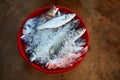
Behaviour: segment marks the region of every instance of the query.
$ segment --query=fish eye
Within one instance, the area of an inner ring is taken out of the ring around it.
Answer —
[[[24,27],[24,30],[26,30],[26,27]]]
[[[68,15],[65,15],[65,19],[67,19]]]
[[[28,24],[27,26],[30,28],[31,28],[31,25]]]

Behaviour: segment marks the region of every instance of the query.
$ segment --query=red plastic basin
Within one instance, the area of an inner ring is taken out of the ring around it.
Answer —
[[[74,65],[66,68],[61,69],[49,70],[41,67],[41,66],[34,63],[29,62],[28,56],[27,55],[25,51],[25,44],[24,43],[20,38],[22,35],[22,30],[24,25],[27,20],[34,17],[39,16],[42,14],[43,14],[50,9],[50,6],[47,7],[41,8],[37,10],[36,10],[29,15],[22,23],[18,32],[17,40],[18,46],[18,48],[22,57],[29,65],[38,70],[45,73],[54,74],[63,73],[71,70],[77,66],[79,65],[86,55],[86,53],[79,58],[81,58],[80,61],[77,62],[73,64]],[[85,33],[82,37],[87,40],[85,41],[87,42],[85,46],[88,45],[89,47],[89,40],[88,31],[83,21],[82,20],[79,15],[78,16],[77,13],[75,18],[80,20],[80,24],[79,27],[83,28],[81,27],[85,27],[86,28],[86,32]],[[75,12],[67,8],[60,6],[55,6],[58,7],[61,12],[68,13],[75,13]]]

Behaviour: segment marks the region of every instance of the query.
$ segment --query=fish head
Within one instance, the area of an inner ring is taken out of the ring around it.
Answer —
[[[49,16],[53,16],[54,17],[57,12],[59,9],[60,8],[58,8],[53,5],[47,13]]]
[[[77,14],[66,14],[62,15],[61,19],[63,23],[64,21],[67,22],[68,22],[73,19],[76,15]]]
[[[52,9],[55,14],[59,9],[60,8],[58,8],[53,5]]]
[[[77,28],[80,23],[81,22],[77,19],[75,20],[73,20],[71,25],[75,27],[73,28]]]
[[[37,57],[35,53],[33,52],[30,56],[29,58],[30,62],[31,62],[35,61]]]
[[[82,34],[83,35],[85,33],[86,29],[85,28],[81,28],[81,29],[75,31],[79,34],[78,35]]]
[[[32,30],[31,26],[29,25],[25,25],[23,29],[23,33],[22,31],[23,34],[27,34],[31,32]]]
[[[77,14],[67,14],[66,16],[65,14],[65,19],[69,19],[69,20],[73,19],[76,15]]]

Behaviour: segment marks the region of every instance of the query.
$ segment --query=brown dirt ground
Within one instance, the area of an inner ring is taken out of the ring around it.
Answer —
[[[0,32],[0,80],[120,80],[120,29],[120,0],[13,0],[15,1],[9,0],[0,0],[0,27],[1,25]],[[88,28],[90,36],[90,49],[87,55],[81,64],[76,68],[75,69],[63,74],[51,75],[45,74],[38,71],[34,69],[24,62],[24,61],[21,57],[17,48],[17,42],[16,37],[17,39],[17,33],[21,23],[27,16],[29,14],[33,11],[41,7],[43,7],[48,5],[52,5],[55,4],[67,7],[73,10],[80,15],[86,24]]]

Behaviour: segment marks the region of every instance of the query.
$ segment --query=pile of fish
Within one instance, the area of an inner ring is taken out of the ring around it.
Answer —
[[[83,28],[76,29],[80,23],[80,21],[76,19],[75,18],[76,14],[73,13],[67,14],[60,12],[59,9],[54,6],[52,6],[49,11],[44,14],[37,17],[32,18],[28,19],[24,25],[23,32],[22,31],[23,35],[21,37],[25,44],[25,50],[27,54],[29,57],[30,62],[33,62],[37,64],[40,64],[43,68],[50,69],[65,68],[73,65],[76,61],[80,60],[80,58],[83,54],[83,53],[87,52],[88,48],[88,46],[83,46],[86,44],[86,40],[81,37],[85,32],[86,30],[87,29]]]

